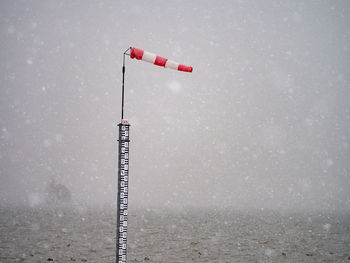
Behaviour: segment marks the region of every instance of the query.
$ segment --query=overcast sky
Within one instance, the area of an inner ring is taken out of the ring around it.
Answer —
[[[117,140],[121,111],[121,77],[122,53],[130,46],[135,46],[193,67],[193,73],[177,72],[127,58],[126,63],[126,95],[125,116],[131,124],[130,185],[130,207],[149,206],[181,207],[186,206],[207,206],[224,208],[333,209],[350,210],[350,50],[350,1],[285,1],[112,1],[0,1],[0,203],[23,202],[30,204],[33,197],[41,197],[50,178],[66,185],[72,192],[74,203],[116,203]]]

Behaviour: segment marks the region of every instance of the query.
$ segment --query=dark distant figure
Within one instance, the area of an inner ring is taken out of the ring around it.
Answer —
[[[47,187],[47,199],[49,203],[67,203],[71,201],[71,193],[67,187],[65,185],[56,183],[55,180],[50,180],[50,181]]]

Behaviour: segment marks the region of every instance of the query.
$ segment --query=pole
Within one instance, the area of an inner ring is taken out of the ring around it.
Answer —
[[[122,75],[122,103],[121,116],[121,120],[125,119],[124,118],[124,87],[125,71],[125,55],[130,55],[126,53],[131,49],[129,47],[123,54],[123,58]]]
[[[127,263],[127,226],[128,204],[128,190],[129,168],[129,133],[130,125],[127,120],[124,119],[124,90],[125,68],[125,56],[130,48],[123,53],[122,81],[122,101],[121,118],[121,122],[122,123],[118,124],[119,128],[118,151],[118,182],[117,205],[117,215],[116,238],[116,263]]]
[[[127,120],[123,120],[119,125],[119,156],[118,181],[117,211],[117,218],[116,241],[116,263],[126,263],[127,257],[127,226],[128,204],[128,199],[129,165],[129,130],[130,126]]]

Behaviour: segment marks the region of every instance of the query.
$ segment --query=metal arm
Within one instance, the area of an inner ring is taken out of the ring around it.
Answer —
[[[125,55],[131,55],[127,53],[130,49],[129,47],[123,54],[123,59],[122,76],[122,103],[121,116],[121,120],[123,120],[124,116],[124,86],[125,70]]]

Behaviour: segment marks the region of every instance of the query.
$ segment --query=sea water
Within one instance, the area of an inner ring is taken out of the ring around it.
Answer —
[[[350,215],[346,213],[281,213],[274,211],[243,211],[189,208],[184,210],[172,210],[164,209],[130,209],[128,225],[128,262],[276,262],[350,262]],[[96,208],[64,207],[47,208],[43,207],[1,207],[0,212],[0,262],[115,262],[115,242],[116,212],[113,207]]]

